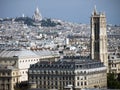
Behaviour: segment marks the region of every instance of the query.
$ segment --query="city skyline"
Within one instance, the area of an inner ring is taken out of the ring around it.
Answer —
[[[79,23],[84,23],[89,24],[89,20],[92,10],[93,12],[94,5],[96,5],[98,11],[105,12],[107,17],[107,23],[110,24],[120,24],[120,20],[119,18],[120,14],[119,9],[119,0],[114,1],[114,0],[109,1],[107,0],[99,0],[101,1],[93,0],[75,0],[77,1],[72,0],[68,1],[69,0],[61,0],[57,1],[55,0],[51,0],[49,3],[47,0],[41,1],[43,0],[22,0],[18,1],[14,0],[11,0],[11,2],[8,0],[1,0],[0,3],[0,18],[4,18],[9,17],[11,18],[18,17],[22,16],[23,13],[25,16],[32,17],[33,14],[36,8],[37,7],[38,7],[42,16],[48,18],[54,18],[66,21],[74,22]]]

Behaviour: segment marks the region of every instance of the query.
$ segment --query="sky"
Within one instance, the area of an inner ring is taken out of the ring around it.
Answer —
[[[76,23],[80,23],[89,24],[90,22],[90,18],[91,14],[93,11],[95,4],[97,8],[98,13],[99,12],[105,12],[107,19],[107,23],[110,24],[119,24],[120,26],[120,0],[0,0],[0,18],[4,18],[9,17],[11,18],[18,17],[22,16],[23,13],[25,16],[33,17],[32,16],[36,8],[37,7],[38,7],[42,16],[42,17],[47,18],[53,18]]]

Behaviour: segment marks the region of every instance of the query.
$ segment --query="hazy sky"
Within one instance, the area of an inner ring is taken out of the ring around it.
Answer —
[[[25,16],[33,17],[32,16],[33,14],[37,6],[38,6],[39,9],[43,17],[52,18],[60,19],[62,20],[74,22],[81,23],[89,23],[91,14],[93,10],[95,4],[97,6],[97,10],[100,12],[102,11],[106,13],[107,19],[107,23],[110,24],[120,24],[120,0],[0,0],[0,18],[13,17],[23,16],[22,15],[24,12]]]

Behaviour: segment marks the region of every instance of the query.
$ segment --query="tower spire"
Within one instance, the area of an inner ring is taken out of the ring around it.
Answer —
[[[97,13],[96,4],[94,7],[93,15],[96,15]]]

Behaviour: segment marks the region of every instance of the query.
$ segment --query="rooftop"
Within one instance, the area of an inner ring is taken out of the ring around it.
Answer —
[[[5,50],[0,53],[0,57],[14,57],[15,56],[19,58],[23,58],[34,57],[38,57],[38,55],[37,55],[33,52],[31,50],[19,49],[7,49],[9,50]]]
[[[47,50],[40,50],[36,51],[38,50],[35,51],[23,49],[6,49],[8,50],[4,50],[0,52],[0,57],[4,58],[8,57],[6,58],[10,57],[8,58],[12,57],[25,58],[31,58],[29,57],[33,58],[36,58],[44,56],[59,56],[59,53],[53,51]]]
[[[49,68],[58,69],[88,69],[93,68],[106,67],[103,65],[104,64],[99,61],[91,60],[75,60],[71,61],[70,59],[70,61],[60,60],[59,61],[55,61],[51,62],[47,61],[42,61],[37,63],[30,66],[30,69],[34,68],[35,70],[35,68],[38,69],[51,69]]]

